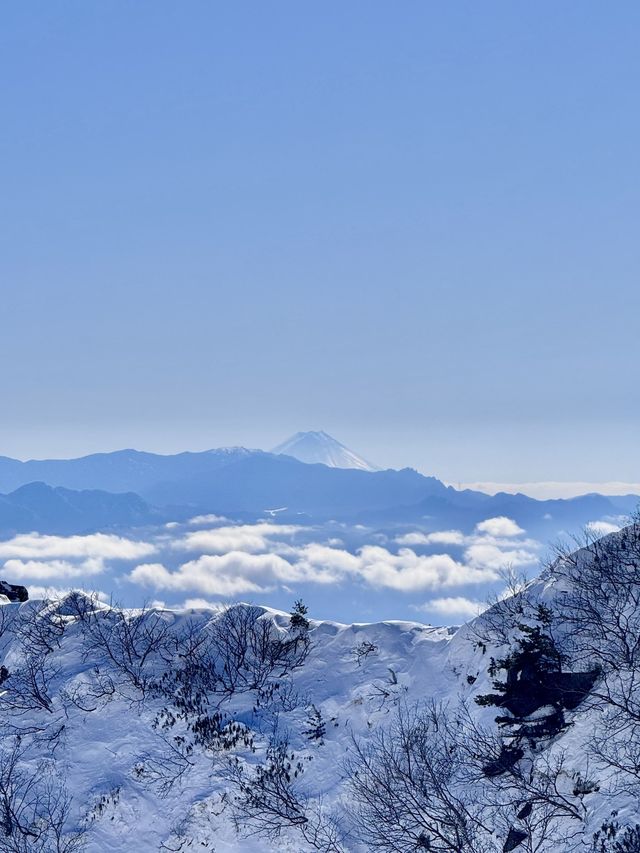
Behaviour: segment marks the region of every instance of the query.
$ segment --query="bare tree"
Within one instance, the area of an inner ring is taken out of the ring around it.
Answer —
[[[492,849],[481,798],[463,774],[465,755],[458,746],[459,741],[442,706],[433,703],[422,709],[400,707],[393,725],[386,731],[378,731],[368,744],[353,738],[353,755],[347,762],[348,785],[355,810],[353,817],[355,837],[369,850],[410,853],[423,849],[440,853],[457,851],[482,852]]]
[[[280,632],[272,620],[258,608],[241,605],[229,608],[216,618],[212,628],[212,639],[217,661],[217,671],[220,689],[227,694],[252,690],[262,691],[274,677],[281,678],[304,663],[309,651],[309,639],[306,627],[293,627],[289,632]]]
[[[269,706],[275,701],[287,707],[298,697],[287,679],[292,671],[303,664],[309,652],[309,640],[305,629],[280,630],[261,609],[242,605],[229,607],[205,625],[188,622],[177,636],[174,666],[164,672],[157,685],[158,690],[171,702],[158,715],[157,724],[163,728],[171,727],[179,720],[186,721],[193,732],[216,731],[219,735],[223,716],[220,709],[234,694],[250,692],[254,694],[254,708]]]
[[[134,768],[134,774],[140,780],[145,782],[155,789],[161,798],[167,797],[176,786],[182,783],[185,777],[195,764],[192,757],[193,750],[188,742],[181,736],[169,737],[159,734],[157,743],[158,749],[146,753],[141,756]]]
[[[512,735],[506,736],[499,730],[480,725],[464,703],[454,710],[460,726],[459,749],[464,757],[461,778],[475,790],[491,816],[491,827],[499,836],[518,840],[518,849],[525,853],[567,853],[578,847],[583,837],[586,812],[584,798],[599,789],[589,778],[587,757],[584,763],[584,777],[580,776],[570,769],[566,751],[550,744],[545,750],[536,749],[528,736]]]
[[[5,640],[13,645],[13,653],[10,668],[4,665],[0,669],[0,710],[12,716],[21,716],[30,711],[46,711],[50,714],[54,713],[53,684],[61,672],[61,667],[55,660],[54,652],[59,650],[62,636],[65,630],[65,622],[57,613],[54,603],[46,601],[39,603],[31,603],[16,610],[6,619],[7,607],[0,607],[0,636],[4,635]]]
[[[596,853],[640,853],[640,824],[621,826],[614,818],[604,821],[601,828],[594,834],[592,850]]]
[[[312,757],[297,755],[290,745],[288,737],[275,732],[270,739],[266,752],[264,763],[249,768],[236,757],[230,760],[225,776],[234,785],[233,819],[236,830],[240,835],[265,837],[272,840],[277,838],[286,830],[296,830],[310,847],[323,853],[343,853],[343,833],[334,818],[323,810],[321,802],[312,802],[300,784],[307,763]]]
[[[377,655],[379,650],[378,646],[366,640],[363,640],[353,647],[352,651],[358,666],[360,667],[365,660],[372,655]]]
[[[34,766],[27,761],[26,750],[19,737],[11,739],[0,751],[0,848],[7,853],[78,853],[83,849],[85,833],[82,829],[69,827],[71,800],[62,782],[52,774],[52,768],[41,763]]]
[[[599,725],[594,731],[590,746],[591,750],[604,764],[617,771],[613,789],[640,789],[640,515],[636,512],[630,520],[630,524],[618,532],[600,538],[593,530],[587,530],[570,545],[555,546],[555,559],[547,569],[558,589],[556,609],[563,632],[563,645],[573,659],[593,668],[599,675],[588,695],[588,704],[600,708]]]
[[[95,667],[94,699],[109,698],[115,693],[132,702],[144,701],[148,693],[155,688],[161,668],[172,661],[174,643],[171,633],[171,624],[163,614],[147,607],[131,611],[113,605],[112,607],[83,612],[83,625],[85,646],[84,653],[85,659],[94,658],[100,654],[113,674],[104,675],[99,665]]]
[[[592,530],[587,529],[571,543],[554,545],[554,559],[547,568],[558,588],[558,614],[564,624],[567,646],[573,658],[599,664],[605,673],[634,672],[640,670],[640,515],[636,514],[630,520],[630,524],[618,532],[602,537]]]
[[[59,673],[60,669],[48,656],[40,656],[30,648],[25,648],[20,661],[9,673],[6,680],[5,688],[0,695],[0,711],[5,711],[12,715],[21,715],[34,710],[44,710],[51,714],[54,710],[52,688],[52,683]]]
[[[60,648],[66,625],[64,617],[58,611],[57,602],[46,600],[40,603],[31,602],[20,610],[18,618],[14,620],[13,629],[15,637],[21,645],[36,654],[42,656],[52,653]]]
[[[513,634],[522,622],[535,617],[536,603],[531,587],[532,585],[525,575],[515,571],[511,565],[507,565],[498,573],[504,584],[502,592],[489,597],[487,601],[488,608],[472,624],[472,632],[479,646],[506,646],[512,642]]]

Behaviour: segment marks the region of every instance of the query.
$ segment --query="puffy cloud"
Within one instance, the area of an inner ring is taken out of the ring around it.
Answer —
[[[460,616],[466,618],[473,618],[487,608],[487,604],[461,596],[455,596],[453,597],[444,597],[432,599],[414,609],[424,612],[434,612],[446,616]]]
[[[214,514],[206,514],[204,515],[199,515],[189,519],[188,524],[194,526],[205,524],[212,524],[226,522],[228,521],[227,517]]]
[[[469,565],[480,569],[484,568],[498,570],[508,565],[519,567],[534,565],[538,559],[536,553],[527,547],[504,548],[499,542],[479,540],[467,548],[464,556]]]
[[[0,543],[0,557],[5,559],[3,571],[12,579],[24,582],[32,581],[41,582],[60,580],[64,581],[98,575],[106,572],[106,560],[133,560],[149,556],[156,550],[156,546],[146,542],[135,541],[114,535],[98,534],[64,537],[31,533],[18,535]]]
[[[12,559],[5,561],[4,569],[10,576],[19,580],[38,580],[67,579],[99,574],[105,570],[104,561],[100,558],[90,558],[77,563],[64,560],[51,560],[47,561]]]
[[[617,532],[621,529],[621,525],[605,520],[600,520],[596,521],[587,522],[586,528],[590,533],[598,537]]]
[[[432,544],[467,545],[463,557],[457,560],[447,553],[419,555],[409,547],[399,548],[397,555],[380,546],[366,545],[354,553],[311,544],[303,548],[297,564],[309,576],[313,576],[313,569],[322,571],[321,580],[327,582],[333,577],[339,579],[346,576],[359,577],[372,586],[408,591],[430,588],[435,589],[479,583],[487,583],[497,579],[502,568],[509,564],[516,566],[528,566],[536,563],[539,543],[531,539],[517,540],[512,538],[516,530],[524,532],[509,519],[489,519],[497,524],[488,524],[488,529],[509,535],[502,539],[488,533],[466,537],[459,531],[453,530],[427,534],[407,534],[415,544]]]
[[[373,588],[408,592],[443,589],[493,582],[499,578],[499,571],[507,564],[525,566],[535,564],[539,543],[516,536],[524,532],[511,518],[499,517],[480,522],[472,535],[466,536],[459,530],[446,530],[427,533],[418,530],[395,537],[396,551],[386,544],[387,539],[372,540],[354,552],[345,547],[342,540],[334,537],[323,543],[317,541],[294,545],[296,533],[311,530],[302,526],[262,521],[254,524],[226,525],[214,529],[191,530],[178,538],[156,539],[159,550],[164,549],[166,561],[145,562],[135,567],[128,576],[130,581],[157,590],[186,591],[203,596],[231,597],[247,593],[265,593],[276,588],[291,590],[296,583],[322,584],[363,583]],[[175,554],[180,551],[195,552],[194,558],[173,569]],[[439,546],[440,553],[418,554],[413,546]],[[447,552],[450,547],[464,547],[463,556],[455,558]]]
[[[525,531],[517,525],[515,521],[505,516],[492,517],[481,522],[476,525],[476,532],[495,537],[514,537],[523,534]]]
[[[466,546],[462,562],[472,569],[496,571],[509,564],[516,566],[528,566],[536,563],[540,543],[530,539],[515,539],[524,532],[513,520],[506,517],[494,517],[476,524],[475,532],[467,537],[459,530],[448,530],[431,533],[425,533],[418,531],[398,536],[395,541],[401,545],[423,545]]]
[[[183,564],[175,571],[168,570],[164,565],[157,563],[140,565],[134,568],[129,576],[130,581],[158,590],[196,591],[209,595],[232,596],[250,592],[264,592],[268,590],[262,584],[280,580],[291,580],[296,578],[296,571],[287,561],[275,554],[261,554],[257,555],[235,551],[222,555],[204,555],[195,560]]]
[[[504,517],[485,519],[469,536],[456,529],[428,532],[413,530],[393,538],[361,526],[340,525],[340,538],[335,536],[336,524],[319,529],[269,521],[237,525],[217,517],[192,518],[193,526],[159,527],[149,542],[105,533],[67,537],[25,533],[0,542],[0,562],[11,580],[45,585],[50,582],[87,584],[88,577],[108,573],[111,561],[128,561],[126,578],[170,601],[187,597],[185,607],[215,599],[267,593],[276,589],[296,592],[297,584],[333,585],[365,585],[373,589],[387,589],[407,593],[430,591],[433,595],[467,585],[492,583],[505,565],[527,566],[535,564],[540,544],[521,535],[525,532],[511,519]],[[198,528],[196,522],[211,525],[224,520],[224,525]],[[417,553],[423,545],[438,553]],[[354,550],[363,541],[368,544]]]
[[[157,590],[176,590],[181,591],[193,589],[216,595],[231,596],[251,592],[262,592],[266,590],[242,576],[234,578],[224,575],[212,575],[208,576],[204,573],[188,572],[190,573],[168,571],[162,564],[142,564],[136,567],[130,574],[130,579],[138,584]]]
[[[395,540],[399,545],[411,546],[428,545],[460,545],[464,544],[465,540],[464,534],[460,531],[456,530],[445,530],[426,534],[420,531],[412,532],[398,536]]]
[[[313,543],[299,549],[295,561],[290,562],[277,554],[252,554],[236,551],[221,555],[205,555],[184,564],[172,572],[159,563],[138,565],[128,576],[131,581],[154,589],[191,590],[208,595],[230,596],[248,592],[265,592],[269,586],[280,583],[304,582],[320,584],[331,584],[346,580],[361,580],[374,588],[387,588],[406,592],[429,588],[433,589],[475,583],[485,583],[498,579],[498,574],[493,566],[470,565],[456,561],[450,555],[444,554],[421,556],[406,547],[395,554],[380,546],[365,546],[354,554],[344,550]]]
[[[272,546],[271,539],[278,536],[291,536],[303,528],[293,525],[280,525],[263,522],[251,525],[226,526],[210,530],[201,530],[188,533],[182,540],[178,540],[175,544],[177,548],[211,554],[224,554],[231,551],[244,551],[250,553],[257,553],[269,550]]]
[[[300,576],[305,580],[318,583],[331,583],[336,582],[348,575],[358,575],[360,563],[358,556],[343,549],[330,547],[316,543],[310,543],[299,550],[296,565]]]
[[[447,554],[420,556],[410,549],[402,548],[396,556],[385,549],[374,546],[364,546],[359,553],[360,564],[359,573],[366,582],[375,587],[385,587],[406,592],[429,588],[437,588],[477,583],[485,583],[496,579],[498,575],[491,567],[478,568],[458,562]]]
[[[150,543],[130,540],[116,535],[99,533],[83,536],[77,535],[66,537],[31,533],[17,535],[11,539],[0,542],[0,558],[42,559],[97,558],[119,560],[134,560],[148,556],[156,551],[156,546]]]

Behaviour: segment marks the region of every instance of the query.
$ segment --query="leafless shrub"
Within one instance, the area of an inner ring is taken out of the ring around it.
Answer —
[[[82,618],[85,644],[84,659],[94,658],[99,654],[111,669],[114,675],[103,675],[99,665],[94,670],[93,699],[108,698],[115,693],[131,701],[143,701],[156,684],[160,667],[171,662],[173,645],[170,622],[160,613],[145,607],[131,612],[118,607],[111,607],[107,609],[85,611]]]
[[[526,836],[517,847],[524,853],[555,853],[560,850],[566,853],[578,847],[584,831],[585,807],[583,798],[597,787],[576,786],[576,773],[569,771],[566,751],[556,749],[536,752],[525,739],[507,738],[495,730],[481,727],[469,712],[467,706],[461,705],[455,712],[461,726],[459,748],[464,759],[461,772],[462,781],[475,789],[492,818],[493,828],[504,835],[510,831],[521,832]]]
[[[555,558],[547,569],[558,585],[558,613],[564,624],[570,651],[575,659],[598,663],[606,673],[636,671],[640,669],[640,515],[636,513],[628,526],[616,533],[600,537],[592,530],[586,530],[569,544],[559,544],[554,547]]]
[[[640,853],[640,824],[622,826],[613,818],[617,815],[616,811],[611,819],[604,821],[599,831],[594,834],[592,850],[596,853]]]
[[[351,803],[355,804],[353,835],[369,850],[409,853],[422,849],[440,853],[464,851],[471,853],[496,853],[516,842],[522,853],[567,853],[576,847],[583,835],[585,814],[581,796],[573,794],[575,781],[568,772],[564,753],[528,755],[521,750],[513,761],[505,761],[499,772],[487,774],[487,767],[491,762],[498,768],[506,743],[497,733],[479,728],[466,708],[451,709],[432,703],[422,708],[401,706],[391,727],[377,732],[367,744],[354,738],[354,751],[346,766]]]
[[[295,782],[304,772],[303,760],[297,757],[291,749],[287,738],[273,738],[267,748],[265,762],[249,772],[236,756],[229,762],[229,776],[236,783],[238,792],[235,801],[234,820],[237,831],[250,835],[262,835],[271,839],[279,837],[284,827],[300,827],[307,823],[305,800],[296,789]]]
[[[371,702],[376,702],[378,711],[382,710],[388,703],[395,708],[401,700],[403,694],[407,692],[407,687],[399,685],[396,672],[392,669],[388,667],[389,675],[385,682],[377,681],[373,682],[367,697]]]
[[[176,785],[180,785],[188,772],[195,764],[191,757],[193,750],[183,737],[178,736],[172,737],[158,735],[158,749],[142,755],[136,764],[133,771],[136,778],[152,786],[161,798],[168,796]]]
[[[272,678],[281,678],[304,663],[309,651],[309,638],[306,630],[293,629],[286,633],[280,633],[270,618],[265,618],[260,609],[240,605],[226,609],[215,621],[212,630],[219,687],[227,695],[253,690],[262,691]]]
[[[10,667],[3,665],[1,672],[0,710],[12,716],[20,716],[30,711],[41,711],[54,712],[53,683],[60,674],[61,667],[55,660],[55,652],[59,650],[65,627],[64,619],[60,617],[52,603],[47,601],[40,603],[31,603],[19,608],[0,607],[0,634],[14,646]]]
[[[163,674],[158,683],[158,690],[171,702],[160,712],[158,723],[165,727],[179,720],[186,721],[193,732],[212,718],[217,719],[222,705],[236,693],[255,693],[254,711],[274,705],[289,707],[297,701],[297,694],[286,679],[295,668],[301,666],[308,655],[309,641],[306,631],[296,629],[283,632],[259,609],[240,605],[227,609],[205,626],[188,622],[176,640],[176,659],[178,663]]]
[[[372,655],[374,656],[378,654],[378,646],[366,640],[363,640],[355,646],[354,646],[352,650],[358,666],[360,667],[363,661]]]
[[[628,526],[616,533],[601,537],[593,530],[587,530],[570,544],[555,546],[555,559],[547,568],[558,589],[556,609],[563,630],[565,647],[572,658],[598,670],[600,675],[588,697],[589,704],[601,708],[600,724],[594,732],[590,747],[595,756],[617,772],[616,789],[640,789],[640,666],[640,516],[637,511],[632,517]]]
[[[465,759],[442,706],[431,704],[422,710],[400,707],[391,728],[376,733],[368,743],[353,739],[353,756],[348,760],[346,768],[351,799],[355,806],[353,818],[355,836],[368,850],[413,853],[417,850],[483,852],[491,849],[484,839],[486,832],[483,821],[483,808],[471,785],[462,785],[462,772]]]
[[[305,764],[312,758],[297,755],[291,747],[288,737],[275,734],[271,737],[267,750],[264,763],[249,769],[236,757],[230,760],[226,776],[235,788],[233,803],[233,820],[237,833],[246,836],[255,835],[275,840],[286,830],[294,830],[300,833],[309,846],[324,853],[343,853],[342,834],[337,824],[323,810],[320,804],[310,802],[300,783],[305,770]]]
[[[0,710],[11,715],[21,715],[34,710],[44,710],[49,713],[53,713],[52,683],[59,673],[60,669],[46,654],[41,656],[38,652],[23,646],[21,658],[9,673],[4,686],[5,688],[0,694]]]
[[[59,613],[54,602],[44,600],[41,604],[32,603],[22,608],[13,626],[15,637],[22,647],[29,650],[32,654],[43,656],[50,654],[59,649],[66,625],[64,618]]]
[[[70,799],[61,781],[53,776],[50,767],[46,769],[41,765],[33,767],[25,761],[26,755],[20,738],[14,738],[0,750],[0,848],[7,853],[77,853],[84,848],[84,830],[68,827],[70,816]]]
[[[18,605],[14,604],[0,604],[0,642],[3,647],[15,637],[15,626],[17,622],[21,617],[22,608]]]
[[[512,642],[513,634],[521,623],[532,617],[535,612],[536,604],[530,588],[530,583],[525,575],[517,572],[509,565],[499,572],[504,585],[502,592],[489,598],[487,602],[488,607],[473,624],[472,630],[478,644],[482,646],[505,646]]]

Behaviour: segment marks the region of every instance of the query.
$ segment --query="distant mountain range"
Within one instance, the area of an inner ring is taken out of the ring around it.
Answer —
[[[493,497],[477,491],[455,489],[412,469],[372,470],[364,460],[324,433],[299,433],[273,453],[236,447],[199,452],[162,455],[131,450],[89,455],[78,459],[20,461],[0,456],[0,507],[0,534],[36,529],[45,532],[70,533],[114,527],[128,527],[209,512],[232,516],[259,515],[277,508],[280,517],[320,521],[332,519],[383,525],[419,524],[434,529],[457,527],[465,529],[490,516],[507,515],[534,535],[550,538],[563,528],[573,530],[589,521],[626,514],[636,508],[637,496],[610,497],[587,495],[567,500],[538,501],[524,495],[500,493]],[[331,464],[305,462],[283,452],[287,450],[316,456],[324,454]]]
[[[159,514],[137,495],[132,493],[116,494],[98,490],[75,491],[60,487],[52,487],[39,481],[22,486],[8,495],[0,495],[0,531],[4,533],[17,533],[33,531],[48,534],[67,535],[101,529],[136,526],[151,522]]]

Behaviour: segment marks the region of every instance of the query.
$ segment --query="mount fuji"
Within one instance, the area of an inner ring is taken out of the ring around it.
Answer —
[[[342,444],[324,431],[310,431],[306,432],[298,432],[287,440],[273,449],[272,453],[278,455],[286,455],[308,464],[315,464],[320,463],[332,468],[341,468],[371,471],[380,470],[377,466],[373,465]]]

